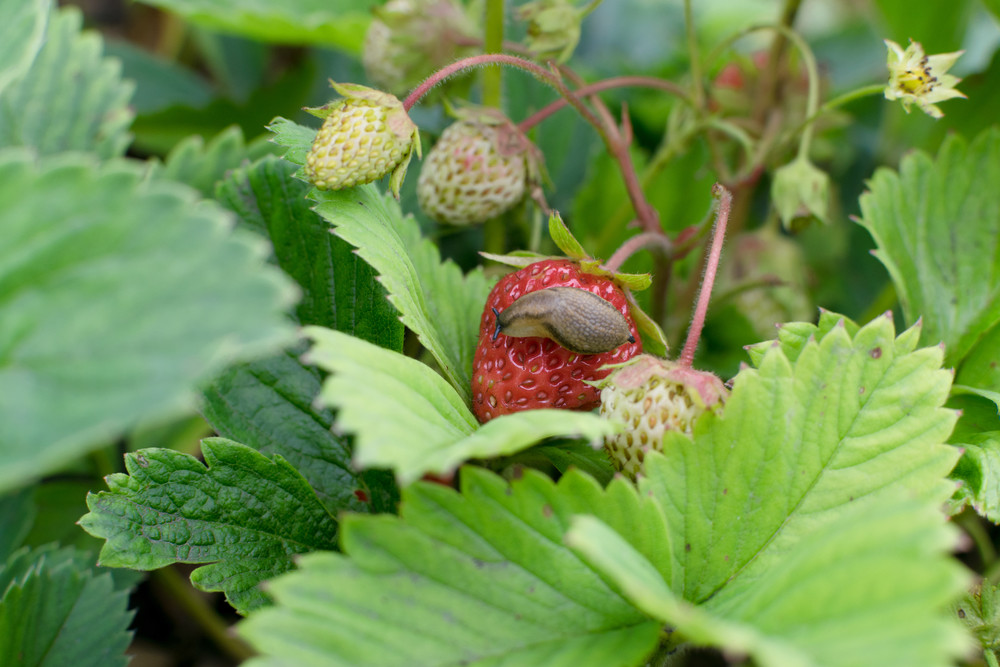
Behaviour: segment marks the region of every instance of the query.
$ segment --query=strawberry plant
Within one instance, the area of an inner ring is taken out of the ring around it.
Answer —
[[[0,666],[244,664],[255,667],[514,665],[660,667],[728,664],[841,667],[1000,665],[1000,263],[999,9],[995,3],[764,3],[614,0],[285,0],[145,0],[135,4],[0,0],[0,584]]]

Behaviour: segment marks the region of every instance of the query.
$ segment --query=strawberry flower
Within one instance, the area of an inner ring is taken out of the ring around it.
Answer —
[[[953,87],[962,80],[947,73],[963,51],[926,56],[920,43],[911,40],[909,45],[905,50],[898,44],[890,40],[884,40],[888,50],[887,64],[890,74],[889,84],[884,91],[886,100],[901,100],[905,111],[909,113],[911,103],[916,103],[922,111],[934,118],[940,118],[944,115],[935,104],[948,99],[967,97]]]

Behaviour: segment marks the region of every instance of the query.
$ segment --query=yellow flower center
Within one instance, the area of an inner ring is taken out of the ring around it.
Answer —
[[[925,95],[933,90],[938,83],[938,79],[932,75],[932,71],[928,64],[928,59],[926,55],[914,68],[907,68],[899,75],[898,82],[899,88],[908,93],[916,95]]]

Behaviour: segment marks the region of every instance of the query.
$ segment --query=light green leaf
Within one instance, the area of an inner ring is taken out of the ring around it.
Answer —
[[[880,317],[851,336],[843,324],[810,338],[791,362],[780,345],[769,349],[757,368],[740,371],[721,419],[708,414],[697,423],[693,440],[673,432],[665,440],[665,456],[647,462],[647,477],[640,479],[640,489],[660,499],[671,529],[675,578],[665,580],[674,594],[724,618],[752,624],[768,636],[781,636],[819,665],[943,664],[956,648],[956,634],[934,614],[961,585],[961,576],[943,560],[930,558],[950,546],[949,534],[940,532],[939,515],[895,502],[901,495],[940,506],[954,489],[946,479],[960,452],[943,444],[953,428],[957,414],[941,407],[948,395],[951,374],[941,368],[943,353],[939,346],[914,350],[919,332],[914,328],[895,338],[890,318]],[[895,640],[919,626],[921,642]],[[868,579],[868,567],[882,574]]]
[[[951,443],[965,450],[951,476],[962,483],[956,493],[956,500],[961,504],[969,504],[980,514],[994,523],[1000,523],[1000,431],[991,431],[966,436],[958,440],[953,439]]]
[[[983,334],[1000,319],[1000,255],[988,250],[1000,246],[1000,200],[992,194],[993,185],[1000,179],[1000,129],[994,128],[978,136],[970,145],[959,135],[949,135],[935,158],[918,151],[903,158],[898,173],[885,169],[878,170],[869,185],[871,191],[861,197],[862,225],[870,232],[878,247],[875,255],[882,261],[894,282],[908,324],[920,318],[924,326],[921,341],[925,346],[945,342],[948,364],[959,365]]]
[[[301,167],[305,162],[316,134],[315,129],[300,125],[284,118],[279,117],[272,120],[267,128],[274,136],[270,139],[274,143],[286,149],[283,155],[284,159]]]
[[[115,590],[111,575],[107,573],[98,575],[80,563],[87,557],[84,552],[59,552],[44,549],[21,555],[28,567],[17,576],[0,599],[0,664],[30,667],[62,667],[69,665],[84,667],[123,667],[129,662],[124,653],[130,642],[131,634],[127,629],[133,613],[127,610],[128,590]]]
[[[23,75],[30,66],[42,44],[50,5],[48,0],[0,0],[0,94],[9,83]]]
[[[358,468],[384,467],[393,469],[401,484],[407,484],[427,473],[450,474],[464,461],[475,458],[489,458],[516,453],[548,437],[563,436],[581,436],[595,443],[618,427],[594,414],[557,410],[532,410],[499,417],[478,428],[475,418],[454,390],[436,373],[423,363],[342,333],[316,327],[308,327],[303,331],[315,342],[306,359],[333,373],[324,383],[319,399],[321,404],[338,409],[336,429],[356,435],[353,463]]]
[[[92,32],[81,33],[82,16],[77,8],[67,7],[52,14],[46,28],[44,43],[28,70],[0,91],[0,146],[27,146],[44,155],[73,150],[92,152],[102,158],[122,155],[130,142],[128,130],[134,113],[128,107],[134,87],[133,83],[121,80],[121,67],[118,61],[101,57],[103,45],[100,36]]]
[[[737,378],[721,419],[706,417],[696,426],[694,442],[677,434],[665,442],[668,465],[658,466],[640,485],[662,499],[676,539],[674,557],[684,578],[670,583],[675,591],[690,601],[701,602],[743,577],[754,577],[765,566],[777,567],[783,552],[808,532],[835,518],[849,503],[875,502],[902,489],[916,497],[945,500],[954,488],[945,478],[956,462],[959,451],[944,444],[958,415],[942,407],[950,386],[951,374],[941,368],[943,352],[937,347],[914,350],[915,336],[908,332],[895,339],[891,320],[880,316],[851,337],[842,325],[806,344],[792,363],[777,346],[768,351],[758,369],[743,369]]]
[[[98,168],[89,158],[64,156],[35,165],[23,151],[0,152],[0,238],[0,373],[0,490],[37,477],[143,419],[165,418],[192,407],[194,385],[230,363],[271,351],[289,340],[292,330],[283,313],[295,294],[287,278],[263,264],[264,244],[246,233],[233,233],[228,215],[208,202],[196,207],[194,192],[174,184],[145,180],[139,167],[116,161]]]
[[[793,322],[782,324],[777,329],[778,335],[776,340],[757,343],[746,348],[754,366],[759,367],[767,352],[772,348],[778,346],[789,360],[794,362],[808,343],[825,336],[836,327],[843,327],[848,335],[854,337],[860,328],[854,321],[842,315],[821,309],[819,321],[815,324],[804,322]],[[914,328],[919,337],[919,326]],[[887,314],[888,320],[892,321],[891,314]]]
[[[207,143],[198,135],[193,135],[180,142],[168,155],[162,168],[156,173],[160,177],[170,179],[190,186],[198,190],[207,198],[214,196],[216,186],[229,172],[257,158],[262,157],[272,149],[266,142],[258,141],[253,142],[248,146],[239,127],[231,126]]]
[[[371,19],[371,9],[379,4],[378,0],[288,0],[278,3],[268,0],[141,0],[146,4],[151,4],[180,15],[190,21],[207,27],[238,34],[258,40],[301,45],[312,44],[336,47],[355,54],[359,54],[365,32]]]
[[[960,600],[954,603],[952,608],[956,616],[971,633],[979,643],[984,652],[991,652],[996,661],[997,653],[1000,649],[1000,589],[990,581],[984,580],[975,586]]]
[[[107,540],[99,555],[101,566],[151,570],[173,563],[211,563],[192,572],[192,584],[204,591],[223,591],[231,604],[242,614],[268,601],[258,584],[293,567],[293,555],[309,551],[336,548],[337,525],[304,478],[278,455],[271,459],[250,448],[218,437],[202,441],[205,464],[188,455],[165,449],[145,449],[125,456],[128,473],[108,476],[109,491],[88,495],[89,513],[80,518],[80,525],[90,534]]]
[[[635,610],[607,581],[561,542],[573,514],[594,513],[629,538],[631,545],[649,559],[669,549],[660,509],[625,480],[615,480],[606,491],[582,473],[570,472],[557,484],[533,470],[509,485],[494,474],[468,467],[461,472],[462,494],[438,485],[419,483],[404,490],[403,517],[346,517],[341,538],[346,556],[316,553],[302,559],[300,570],[273,581],[269,588],[277,605],[254,613],[239,629],[264,656],[250,664],[258,667],[283,665],[312,666],[388,667],[419,664],[426,666],[543,665],[554,667],[641,665],[656,645],[660,626]]]
[[[378,192],[374,184],[340,191],[313,191],[317,212],[334,226],[334,233],[357,248],[357,254],[379,273],[379,280],[388,292],[390,302],[399,310],[402,322],[416,334],[438,363],[444,376],[467,404],[471,399],[471,369],[482,314],[491,285],[479,267],[463,277],[460,267],[450,261],[442,262],[437,247],[429,240],[421,237],[418,223],[411,216],[403,217],[396,202]]]
[[[948,665],[969,646],[954,620],[942,613],[942,608],[960,591],[965,579],[960,567],[946,558],[947,550],[954,547],[955,537],[935,506],[904,500],[849,507],[832,522],[803,536],[785,555],[781,566],[768,568],[753,584],[732,583],[699,608],[677,597],[648,560],[609,527],[593,517],[576,517],[566,540],[623,590],[638,608],[673,628],[678,640],[719,647],[729,652],[748,655],[761,665],[839,665],[857,667],[893,664]]]

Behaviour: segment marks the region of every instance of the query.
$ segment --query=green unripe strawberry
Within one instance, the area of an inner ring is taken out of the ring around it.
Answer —
[[[668,429],[691,435],[695,421],[704,413],[720,409],[729,394],[719,377],[644,353],[621,365],[603,380],[594,384],[601,390],[601,416],[625,426],[625,430],[605,439],[605,447],[615,467],[633,479],[642,472],[646,453],[651,450],[663,451],[663,437]]]
[[[305,173],[314,186],[322,190],[337,190],[371,182],[391,173],[390,189],[396,197],[414,149],[420,155],[418,130],[397,98],[384,92],[353,84],[330,83],[344,99],[317,109],[306,109],[313,114],[325,119],[306,158]]]
[[[504,117],[487,110],[464,112],[462,117],[446,129],[429,153],[422,166],[417,188],[418,204],[426,214],[438,221],[456,225],[480,223],[508,211],[524,198],[529,179],[535,170],[536,151],[528,139]]]

